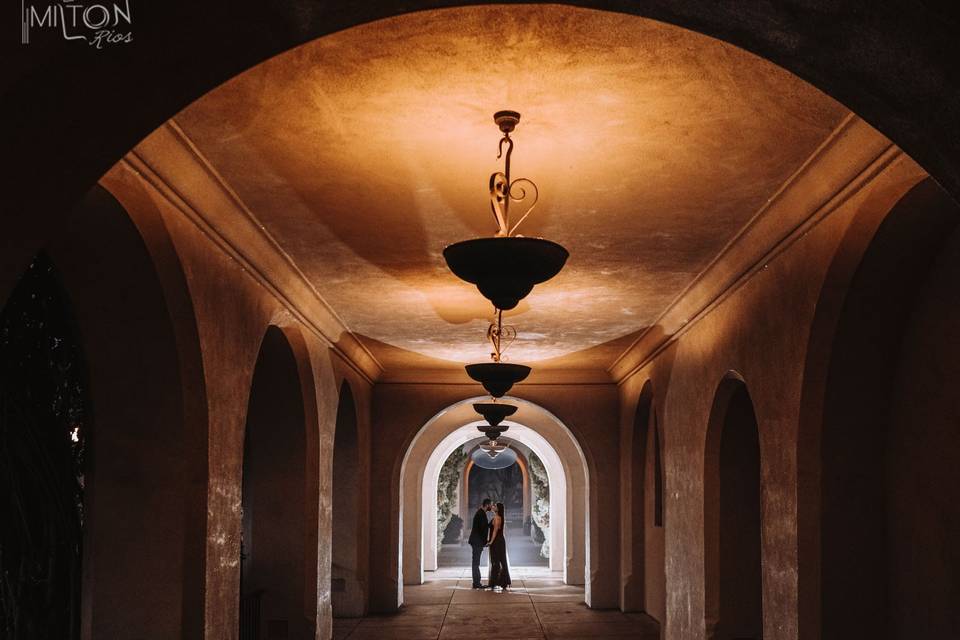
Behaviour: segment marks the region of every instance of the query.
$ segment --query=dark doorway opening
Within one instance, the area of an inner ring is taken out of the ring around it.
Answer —
[[[341,386],[334,437],[332,497],[331,600],[334,617],[355,617],[364,615],[365,605],[358,572],[361,552],[358,525],[360,490],[358,426],[356,404],[349,384],[345,382]]]
[[[86,368],[70,303],[54,266],[44,253],[39,254],[23,275],[0,314],[0,523],[0,636],[7,638],[80,638],[81,570],[84,515],[84,459],[87,428],[90,420],[87,398]]]
[[[708,636],[717,640],[759,640],[763,633],[761,527],[761,485],[758,425],[747,387],[738,379],[729,378],[724,380],[717,392],[708,431],[705,489],[705,518],[707,542],[708,594],[707,600]]]
[[[265,334],[253,377],[249,402],[244,445],[242,492],[241,592],[241,639],[313,637],[313,627],[305,601],[307,552],[305,548],[306,530],[306,480],[305,475],[306,453],[304,405],[295,356],[282,331],[273,326]]]

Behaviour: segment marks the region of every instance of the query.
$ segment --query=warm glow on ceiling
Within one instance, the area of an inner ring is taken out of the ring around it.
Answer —
[[[648,326],[826,137],[846,113],[841,106],[776,66],[708,37],[641,18],[563,6],[468,6],[410,14],[335,33],[268,61],[205,96],[175,118],[179,124],[313,282],[333,308],[389,368],[425,356],[459,363],[485,359],[490,351],[482,336],[493,311],[477,291],[448,272],[440,253],[446,244],[496,231],[487,198],[487,178],[502,165],[495,159],[499,135],[491,114],[507,107],[523,114],[515,134],[514,175],[531,177],[540,186],[541,204],[520,231],[561,242],[572,254],[560,276],[536,289],[509,318],[522,336],[506,353],[513,362],[533,362],[590,352],[593,364],[613,361],[626,337]]]

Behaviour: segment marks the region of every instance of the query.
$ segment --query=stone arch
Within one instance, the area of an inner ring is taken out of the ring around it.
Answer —
[[[831,639],[863,634],[880,638],[947,637],[960,632],[960,622],[949,603],[958,597],[957,583],[946,576],[960,570],[960,558],[942,542],[958,535],[956,458],[960,453],[960,441],[952,430],[942,428],[945,420],[955,419],[958,409],[942,394],[932,390],[950,387],[960,374],[949,363],[957,352],[951,324],[957,305],[944,298],[958,286],[956,247],[960,211],[947,195],[930,179],[913,187],[890,208],[864,210],[854,220],[837,249],[818,302],[805,368],[798,450],[799,475],[800,604],[802,637]]]
[[[73,305],[87,362],[90,398],[95,424],[90,433],[85,503],[86,537],[83,553],[83,637],[114,637],[132,634],[147,637],[200,635],[203,628],[203,599],[206,534],[206,400],[199,344],[192,305],[179,260],[160,218],[121,203],[100,186],[91,190],[45,249],[59,269]]]
[[[9,209],[22,212],[11,235],[21,242],[6,244],[0,258],[16,272],[24,266],[50,223],[60,219],[48,212],[65,210],[121,155],[186,104],[249,67],[316,37],[383,18],[438,6],[429,0],[407,3],[394,1],[379,3],[339,3],[313,8],[298,4],[265,12],[253,5],[180,20],[182,8],[173,1],[136,27],[138,42],[147,43],[137,64],[119,66],[110,57],[74,57],[68,70],[59,61],[71,57],[66,48],[54,55],[19,59],[29,70],[15,75],[3,105],[10,153],[22,161],[4,177],[11,181]],[[960,187],[960,137],[954,117],[960,98],[942,88],[950,85],[953,40],[950,23],[937,7],[884,7],[883,11],[857,12],[835,10],[827,20],[801,20],[796,6],[767,3],[742,10],[706,3],[687,3],[682,6],[591,2],[590,7],[633,14],[691,29],[728,42],[767,59],[799,76],[850,107],[923,164],[955,197]],[[54,111],[38,109],[34,97],[52,89],[58,87],[62,103],[74,104],[72,119],[56,117]],[[112,77],[113,88],[92,94],[69,79],[79,77]],[[165,43],[174,23],[185,45],[172,53]],[[57,174],[46,160],[61,157],[62,173]],[[6,297],[9,281],[0,280],[0,297]],[[901,50],[912,51],[907,59],[889,54]],[[72,44],[53,40],[47,43],[54,49]],[[849,47],[851,32],[857,35],[858,48]]]
[[[758,423],[746,384],[738,374],[732,372],[723,378],[715,394],[707,429],[704,471],[704,536],[706,637],[718,640],[760,638],[763,634],[760,445]]]
[[[359,578],[360,556],[367,552],[359,546],[360,473],[358,419],[356,403],[349,383],[343,380],[340,390],[334,437],[332,494],[331,597],[334,617],[351,617],[363,615],[365,611],[364,590]]]
[[[421,527],[404,525],[404,513],[422,513],[422,473],[409,473],[407,469],[419,469],[443,438],[462,426],[471,422],[476,415],[470,405],[482,398],[478,397],[459,401],[439,411],[401,448],[396,462],[395,485],[399,494],[396,526],[403,529],[403,535],[395,535],[391,546],[392,557],[389,564],[397,569],[397,604],[402,601],[402,584],[419,584],[422,580],[421,560],[422,540]],[[575,542],[567,546],[567,555],[565,559],[566,579],[569,584],[585,584],[588,605],[590,601],[590,561],[591,529],[598,524],[589,520],[589,481],[592,476],[587,455],[574,434],[561,420],[539,405],[519,398],[508,397],[509,402],[518,404],[520,409],[514,417],[514,423],[521,424],[539,432],[548,433],[555,448],[563,447],[562,457],[565,473],[570,485],[565,502],[569,513],[573,513],[573,504],[580,505],[584,518],[567,518],[567,536]]]
[[[568,506],[582,509],[585,505],[577,506],[572,496],[568,498],[567,465],[550,442],[536,431],[514,421],[508,420],[503,423],[511,427],[504,438],[522,443],[536,453],[543,463],[548,475],[551,497],[551,548],[550,569],[564,572],[564,580],[568,580],[569,573],[565,559],[568,555],[567,543],[573,544],[573,527],[568,518],[568,513],[572,513]],[[437,569],[437,519],[435,499],[440,468],[453,450],[477,438],[477,426],[481,425],[483,421],[471,421],[450,433],[435,447],[424,467],[420,481],[421,491],[420,503],[422,508],[421,528],[422,532],[422,549],[420,557],[421,573],[425,570]],[[560,522],[562,526],[554,527],[553,522]],[[468,513],[472,513],[475,505],[471,505]]]
[[[270,326],[264,334],[251,381],[243,450],[240,622],[242,631],[255,628],[260,635],[270,633],[301,637],[313,635],[316,624],[316,587],[312,589],[314,604],[312,609],[303,607],[310,590],[308,586],[309,567],[316,564],[316,550],[307,546],[311,530],[309,519],[308,438],[307,403],[304,397],[300,365],[286,334],[277,326]]]

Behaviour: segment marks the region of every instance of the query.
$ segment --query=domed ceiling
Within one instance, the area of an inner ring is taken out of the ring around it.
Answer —
[[[174,118],[179,126],[387,371],[403,366],[456,366],[488,357],[484,333],[493,311],[477,291],[448,272],[440,252],[448,243],[495,232],[487,191],[488,175],[502,167],[496,156],[499,134],[491,115],[502,108],[522,112],[513,159],[514,175],[532,178],[540,187],[541,201],[519,233],[553,239],[570,249],[570,261],[558,277],[536,289],[508,318],[520,335],[505,355],[516,362],[577,368],[605,368],[669,306],[848,114],[842,106],[773,64],[711,38],[646,19],[571,7],[518,5],[457,8],[410,14],[357,27],[316,40],[261,64],[208,94]]]

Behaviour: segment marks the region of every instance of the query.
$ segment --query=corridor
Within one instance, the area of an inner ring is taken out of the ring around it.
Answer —
[[[463,638],[494,638],[501,640],[606,639],[656,640],[659,636],[658,624],[643,613],[623,613],[613,610],[590,610],[583,602],[583,587],[564,585],[561,577],[541,568],[512,570],[514,589],[506,594],[472,590],[470,568],[462,569],[441,569],[422,585],[404,587],[404,605],[397,613],[353,618],[339,618],[334,621],[334,640],[457,640]]]
[[[0,638],[7,640],[269,640],[630,637],[651,640],[946,640],[960,637],[960,277],[960,37],[937,3],[888,1],[869,8],[811,0],[462,4],[427,0],[236,2],[206,12],[185,1],[89,0],[24,0],[22,40],[1,83],[6,190],[0,248]],[[510,563],[515,589],[507,594],[474,591],[467,576],[471,541],[491,544],[481,565]],[[55,21],[71,14],[75,20],[111,19],[133,36],[99,51]]]

